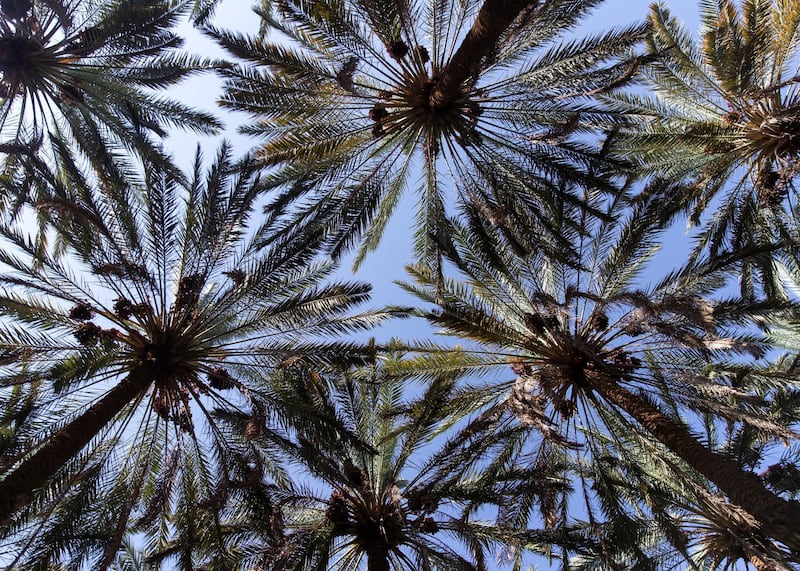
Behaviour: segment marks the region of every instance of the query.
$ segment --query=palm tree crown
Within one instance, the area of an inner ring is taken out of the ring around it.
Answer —
[[[59,137],[68,143],[75,142],[92,156],[101,152],[105,145],[124,145],[128,148],[152,149],[151,135],[164,136],[170,127],[179,127],[206,133],[215,131],[221,125],[210,114],[195,111],[176,101],[156,96],[152,91],[171,86],[190,74],[210,67],[212,62],[178,52],[182,40],[171,30],[185,11],[185,3],[171,8],[168,2],[141,2],[130,0],[91,2],[72,0],[49,1],[5,0],[0,7],[3,17],[0,21],[0,148],[5,153],[33,152],[45,137]]]
[[[360,243],[359,260],[376,246],[403,192],[417,186],[416,252],[426,257],[447,241],[446,205],[454,194],[459,202],[480,204],[487,216],[517,220],[521,211],[545,233],[550,229],[548,205],[563,188],[558,181],[588,178],[584,168],[597,162],[587,134],[614,119],[589,96],[633,78],[632,63],[619,60],[644,35],[641,25],[575,41],[560,39],[600,2],[592,0],[559,0],[548,2],[490,2],[475,2],[304,2],[286,1],[275,3],[277,15],[263,14],[270,37],[253,39],[213,30],[213,35],[233,54],[253,64],[225,71],[228,81],[221,105],[251,113],[257,121],[242,130],[265,139],[258,152],[265,164],[281,167],[270,178],[282,191],[269,210],[291,232],[321,232],[334,256]]]
[[[488,366],[509,365],[517,378],[509,382],[491,383],[473,395],[474,403],[487,403],[492,390],[521,421],[530,424],[555,443],[590,447],[586,434],[615,432],[621,426],[638,431],[622,411],[670,450],[716,484],[733,500],[761,521],[764,531],[793,546],[799,539],[784,524],[800,517],[800,504],[785,501],[769,492],[754,474],[739,470],[734,462],[699,445],[682,422],[670,417],[669,410],[707,412],[749,423],[773,437],[794,438],[794,432],[764,419],[765,414],[732,393],[727,375],[702,375],[689,371],[708,371],[714,359],[735,359],[738,354],[758,358],[768,346],[746,329],[746,315],[735,303],[716,303],[704,298],[723,283],[714,262],[673,273],[651,289],[636,289],[634,280],[654,251],[660,207],[657,202],[639,207],[627,221],[615,215],[614,205],[608,212],[613,221],[593,224],[584,214],[579,230],[562,229],[566,236],[573,236],[582,257],[571,264],[553,261],[540,254],[521,256],[503,240],[501,233],[474,212],[454,238],[456,246],[451,260],[463,273],[467,282],[447,281],[440,287],[431,271],[419,266],[410,268],[419,285],[406,285],[408,290],[441,308],[426,315],[431,322],[444,328],[445,333],[470,339],[479,344],[472,350],[435,349],[423,345],[419,349],[434,356],[420,358],[419,368],[481,370]],[[772,509],[785,509],[783,520],[772,519]],[[729,393],[733,406],[714,395]],[[451,363],[441,357],[443,351],[454,356]],[[773,508],[762,511],[767,502],[773,502]],[[761,500],[750,501],[759,492]]]
[[[205,175],[198,160],[187,187],[156,168],[146,168],[142,179],[132,170],[89,176],[64,152],[59,174],[48,174],[52,194],[39,196],[37,206],[57,228],[50,249],[8,224],[0,229],[8,245],[0,256],[5,269],[0,304],[5,317],[0,332],[3,359],[2,384],[4,393],[37,389],[37,420],[21,427],[4,453],[0,475],[0,513],[5,531],[20,541],[22,560],[56,558],[80,532],[66,533],[58,517],[39,523],[36,516],[54,513],[64,500],[81,505],[69,516],[77,519],[93,496],[108,488],[125,498],[108,504],[100,520],[113,522],[93,532],[107,535],[85,549],[101,549],[103,558],[112,556],[122,539],[140,490],[181,473],[174,454],[190,465],[200,467],[201,492],[208,495],[215,479],[223,477],[232,451],[214,423],[215,408],[244,408],[256,392],[270,400],[261,375],[289,359],[303,357],[311,363],[360,362],[367,349],[322,337],[369,327],[389,315],[380,312],[346,316],[347,309],[367,298],[370,287],[360,283],[321,284],[332,270],[331,264],[314,262],[314,251],[304,247],[261,248],[262,234],[246,226],[262,187],[253,165],[233,163],[225,146]],[[284,419],[291,412],[268,412]],[[85,526],[98,523],[87,516]]]
[[[372,366],[342,371],[325,377],[301,367],[281,370],[279,374],[296,407],[314,416],[331,416],[340,422],[340,432],[312,433],[296,425],[298,444],[292,464],[303,467],[304,478],[294,478],[282,485],[255,485],[245,489],[236,502],[229,525],[232,534],[248,534],[256,547],[248,549],[247,568],[298,570],[313,568],[339,570],[363,568],[364,561],[371,571],[411,569],[442,570],[446,569],[487,570],[485,550],[512,535],[512,530],[474,519],[465,509],[468,501],[494,502],[493,489],[481,485],[477,472],[462,470],[457,449],[448,451],[430,442],[442,413],[433,397],[439,389],[426,390],[427,406],[419,407],[413,417],[402,416],[404,383],[384,376],[378,360]],[[395,360],[393,355],[379,355],[379,359]]]
[[[707,0],[700,3],[702,29],[699,43],[683,29],[664,4],[652,4],[650,16],[652,31],[648,41],[650,51],[660,56],[642,70],[652,94],[619,96],[622,108],[643,118],[621,138],[626,151],[639,160],[646,171],[676,187],[676,204],[690,211],[692,221],[697,224],[706,208],[714,208],[698,246],[714,252],[780,241],[784,200],[794,189],[800,153],[800,141],[796,135],[800,122],[800,92],[797,73],[798,57],[796,37],[800,23],[800,6],[795,2],[764,0],[744,0],[739,8],[733,0]],[[768,263],[762,269],[770,279]]]

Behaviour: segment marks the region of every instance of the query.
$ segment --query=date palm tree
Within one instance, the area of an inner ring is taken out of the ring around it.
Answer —
[[[323,283],[333,270],[332,264],[315,261],[316,251],[303,245],[278,244],[262,249],[263,233],[247,224],[264,186],[251,162],[234,163],[229,147],[223,146],[205,173],[199,153],[193,172],[177,180],[153,165],[136,168],[122,164],[114,172],[85,172],[63,147],[57,170],[40,172],[51,192],[37,196],[36,206],[52,225],[44,242],[8,222],[0,227],[3,240],[0,303],[1,398],[4,410],[28,410],[19,403],[34,390],[33,411],[16,423],[11,446],[4,447],[0,467],[0,520],[6,544],[17,551],[13,568],[66,558],[103,567],[114,558],[134,517],[145,517],[137,501],[143,490],[167,485],[171,478],[199,478],[197,502],[208,497],[236,454],[215,425],[214,410],[220,408],[246,409],[257,394],[266,403],[272,402],[263,375],[287,360],[302,358],[315,365],[363,362],[373,349],[332,337],[379,323],[392,311],[349,315],[350,308],[368,298],[370,286],[359,283]],[[276,405],[265,413],[277,423],[293,423],[292,411]],[[169,501],[153,509],[167,510]],[[104,494],[112,499],[95,504]]]
[[[697,41],[678,22],[664,3],[652,4],[650,12],[651,34],[648,39],[649,51],[661,56],[642,68],[648,92],[617,97],[622,109],[643,119],[622,130],[624,151],[638,160],[642,167],[661,183],[674,185],[675,206],[688,212],[694,225],[706,214],[697,248],[711,253],[786,240],[782,233],[785,206],[796,199],[795,180],[799,172],[800,142],[796,134],[800,125],[800,99],[797,36],[800,19],[800,5],[796,2],[777,0],[704,0],[700,3],[701,33]],[[768,293],[774,293],[776,280],[769,263],[757,265]],[[750,275],[742,284],[746,293],[754,290]]]
[[[565,441],[591,449],[585,442],[587,431],[614,435],[621,430],[647,433],[662,451],[678,457],[690,475],[706,477],[723,495],[757,519],[764,533],[796,551],[800,540],[795,530],[800,519],[800,503],[774,495],[756,475],[703,445],[679,416],[708,412],[715,418],[742,421],[754,428],[792,441],[796,433],[768,420],[764,407],[768,403],[731,388],[729,375],[701,375],[716,360],[760,357],[770,346],[748,326],[748,315],[769,318],[769,308],[778,309],[777,304],[749,305],[734,299],[715,302],[707,296],[724,283],[723,273],[737,255],[719,256],[668,275],[654,286],[640,289],[635,281],[655,251],[661,203],[655,196],[649,204],[641,203],[626,216],[611,204],[608,222],[593,222],[584,214],[579,230],[562,229],[582,255],[573,265],[555,261],[540,253],[521,256],[502,238],[502,233],[472,210],[465,213],[469,222],[457,227],[451,261],[464,278],[445,281],[441,286],[428,269],[417,265],[409,268],[418,284],[405,284],[406,290],[439,307],[425,316],[447,334],[475,342],[475,347],[455,349],[422,344],[420,359],[410,367],[480,372],[487,368],[510,367],[514,377],[489,383],[472,396],[474,403],[486,402],[487,395],[506,395],[507,405],[524,422],[536,427],[555,442]],[[794,380],[785,376],[777,381],[789,386]],[[726,394],[727,402],[714,395]]]
[[[594,179],[611,191],[614,187],[600,169],[592,134],[613,122],[613,115],[590,97],[632,80],[638,65],[636,58],[621,61],[645,33],[642,25],[573,40],[564,38],[601,2],[596,0],[424,2],[294,1],[271,2],[272,11],[262,13],[266,37],[252,38],[211,29],[210,33],[245,64],[224,71],[227,81],[222,106],[250,113],[255,121],[241,130],[264,140],[256,150],[263,164],[276,167],[269,180],[280,191],[267,211],[287,235],[321,235],[334,257],[358,245],[355,265],[377,246],[403,194],[415,193],[415,247],[418,255],[434,264],[436,250],[447,242],[447,204],[476,203],[488,218],[505,218],[509,224],[535,224],[542,234],[553,236],[550,207],[553,196],[565,192],[561,181]]]
[[[662,559],[659,568],[682,561],[692,567],[708,569],[736,569],[743,561],[758,570],[784,571],[792,568],[793,555],[764,534],[756,520],[743,510],[710,491],[702,479],[686,479],[680,466],[654,449],[652,443],[633,433],[624,439],[625,447],[610,448],[592,455],[598,459],[609,488],[619,490],[629,503],[627,513],[647,514],[647,521],[658,530],[653,550]],[[796,444],[787,449],[787,442],[747,423],[733,420],[718,424],[711,413],[706,413],[704,422],[694,424],[694,429],[710,449],[733,460],[742,468],[755,472],[771,491],[788,499],[797,497]],[[797,426],[798,398],[795,386],[774,382],[776,378],[785,378],[787,359],[782,357],[765,368],[737,367],[730,372],[731,386],[726,390],[749,394],[752,399],[769,395],[769,405],[762,413],[772,422],[788,428]],[[607,543],[619,557],[619,540],[615,537]],[[615,560],[622,565],[630,564],[622,557]]]
[[[454,386],[444,378],[425,389],[413,411],[404,408],[405,382],[384,377],[380,361],[397,357],[379,353],[374,364],[324,376],[298,365],[281,370],[273,381],[284,386],[284,397],[295,402],[295,408],[312,416],[336,418],[341,428],[338,432],[305,431],[306,425],[296,425],[296,451],[287,472],[296,476],[282,483],[257,479],[230,491],[226,525],[244,556],[240,564],[245,569],[295,570],[316,569],[339,570],[365,568],[374,571],[409,569],[438,570],[449,569],[482,570],[491,568],[486,552],[501,549],[506,542],[525,543],[526,533],[479,519],[465,508],[471,503],[489,506],[496,502],[497,485],[485,485],[476,459],[432,441],[439,428],[441,397]],[[270,442],[263,438],[259,420],[230,414],[231,426],[239,426],[239,438],[256,448]],[[173,543],[161,542],[168,553]]]
[[[164,136],[169,128],[178,127],[200,133],[212,133],[221,126],[209,113],[196,111],[174,99],[158,95],[156,91],[173,86],[188,75],[212,67],[214,63],[179,51],[183,40],[172,30],[186,11],[186,3],[144,2],[127,0],[78,1],[4,0],[0,6],[0,126],[0,152],[12,155],[34,152],[52,136],[68,144],[77,144],[90,157],[105,153],[107,148],[139,149],[155,157],[159,156],[152,138]]]
[[[589,510],[586,531],[598,544],[598,549],[579,552],[568,560],[571,569],[620,569],[635,566],[658,569],[673,568],[690,568],[724,570],[740,568],[741,563],[749,564],[761,571],[787,571],[792,568],[792,555],[764,535],[750,515],[727,502],[717,494],[710,493],[703,481],[684,478],[685,471],[635,434],[626,440],[626,447],[603,446],[600,454],[592,453],[596,461],[590,466],[595,480],[591,490],[603,497],[598,503],[603,509]],[[598,440],[611,444],[601,436]]]

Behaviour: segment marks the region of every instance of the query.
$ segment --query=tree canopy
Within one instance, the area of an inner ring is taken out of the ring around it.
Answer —
[[[219,23],[220,11],[243,8],[226,1],[0,0],[0,569],[436,571],[677,569],[781,571],[800,568],[800,206],[796,189],[799,153],[800,3],[796,0],[697,0],[700,30],[690,34],[666,0],[642,7],[634,24],[594,29],[604,0],[265,0],[240,15],[259,21],[250,32]],[[391,240],[409,244],[410,259],[385,259],[383,265],[406,272],[393,291],[374,290],[365,262]],[[200,73],[219,81],[218,113],[187,105],[179,83]],[[214,58],[199,53],[180,36],[192,26],[221,49]],[[176,129],[196,153],[188,166],[172,157]],[[245,151],[216,139],[226,119]],[[397,335],[398,318],[415,324],[410,336]]]

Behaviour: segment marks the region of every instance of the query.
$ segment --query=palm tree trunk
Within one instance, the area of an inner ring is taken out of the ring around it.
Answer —
[[[44,484],[99,433],[124,407],[149,387],[153,379],[148,369],[141,367],[131,373],[97,402],[82,414],[51,436],[44,445],[8,473],[4,475],[0,481],[0,523],[6,523],[13,512],[29,502],[35,490]]]
[[[491,52],[501,36],[525,8],[537,6],[539,0],[485,0],[472,26],[454,55],[441,72],[439,80],[429,96],[429,105],[431,109],[444,109],[458,96],[462,85],[470,76],[474,69],[475,64]]]
[[[373,542],[369,542],[365,547],[367,556],[367,571],[390,571],[389,558],[389,554],[387,546],[381,542]]]
[[[683,425],[675,422],[649,403],[621,386],[611,376],[597,375],[590,380],[593,389],[606,400],[620,408],[632,417],[667,448],[708,479],[734,503],[749,513],[760,522],[760,531],[776,539],[794,551],[800,553],[800,503],[786,500],[770,492],[755,474],[742,471],[734,462],[708,449],[698,442]]]

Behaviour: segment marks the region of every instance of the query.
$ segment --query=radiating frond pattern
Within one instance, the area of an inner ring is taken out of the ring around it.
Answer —
[[[206,170],[199,155],[193,172],[183,181],[150,165],[142,169],[121,167],[115,172],[85,172],[63,148],[60,168],[53,172],[41,166],[51,192],[39,194],[36,207],[54,226],[45,243],[10,223],[0,228],[7,245],[2,251],[0,344],[4,355],[0,385],[4,407],[3,426],[10,426],[2,451],[0,519],[6,542],[17,550],[16,567],[74,558],[83,562],[113,561],[128,538],[129,527],[177,517],[215,521],[215,492],[239,471],[236,459],[245,454],[231,445],[214,421],[217,410],[249,410],[258,394],[265,420],[274,429],[293,424],[291,408],[281,408],[263,375],[298,359],[313,367],[362,362],[375,351],[337,337],[373,326],[396,312],[350,312],[369,295],[370,286],[359,283],[325,283],[333,268],[308,247],[276,244],[261,249],[262,234],[248,223],[263,186],[253,164],[235,162],[224,145]],[[214,527],[203,531],[216,546],[217,563],[226,569],[226,548]]]
[[[369,367],[348,370],[325,377],[297,365],[279,372],[286,394],[308,417],[326,416],[338,419],[340,434],[308,431],[314,425],[296,426],[293,478],[281,485],[260,479],[240,488],[226,524],[232,533],[243,539],[243,567],[251,569],[289,569],[369,570],[444,569],[485,570],[491,553],[516,535],[514,529],[472,516],[465,509],[469,502],[495,504],[498,486],[487,486],[469,457],[462,455],[458,447],[441,447],[432,442],[441,414],[433,397],[448,393],[454,384],[443,379],[425,392],[427,402],[404,414],[404,383],[383,377],[379,360]],[[257,447],[262,434],[244,424],[242,435]],[[383,354],[378,360],[397,358]]]
[[[709,260],[674,272],[644,289],[637,287],[637,279],[656,250],[660,215],[657,201],[649,206],[640,205],[627,216],[614,216],[613,203],[609,222],[598,223],[585,216],[582,229],[562,231],[574,239],[582,256],[572,264],[556,262],[543,255],[518,255],[498,230],[472,210],[454,236],[455,249],[450,259],[464,277],[439,283],[430,270],[418,265],[409,269],[416,282],[404,286],[423,300],[439,306],[426,317],[446,334],[472,341],[475,346],[452,349],[421,344],[418,358],[408,366],[425,371],[477,372],[501,368],[511,372],[475,390],[471,398],[478,407],[485,405],[488,395],[504,400],[506,408],[523,423],[536,428],[546,439],[562,446],[575,446],[589,454],[593,446],[586,433],[615,434],[641,433],[650,437],[654,452],[669,450],[719,487],[734,502],[750,511],[768,533],[791,546],[798,540],[783,522],[797,521],[799,504],[770,492],[758,478],[725,455],[711,452],[692,436],[683,417],[696,418],[699,413],[743,423],[766,439],[793,441],[798,434],[783,422],[773,422],[768,415],[769,398],[754,398],[747,386],[741,386],[735,363],[742,359],[758,362],[770,345],[756,330],[757,319],[771,320],[790,308],[780,303],[747,304],[733,299],[715,301],[709,296],[726,281],[715,261]],[[776,509],[785,509],[785,520],[770,520],[771,512],[760,511],[767,501]],[[792,377],[775,374],[771,380],[787,389],[794,383]],[[762,494],[757,503],[749,500],[756,492]],[[729,485],[739,477],[742,487]]]
[[[156,139],[165,136],[168,130],[177,127],[200,133],[212,133],[220,127],[220,123],[208,113],[196,111],[172,98],[161,95],[157,91],[173,86],[188,75],[214,67],[213,62],[179,51],[183,41],[173,30],[187,10],[185,3],[170,7],[168,2],[142,2],[131,0],[91,1],[64,0],[58,1],[10,0],[3,3],[0,26],[0,152],[12,155],[36,153],[42,145],[49,148],[49,139],[56,138],[67,144],[76,144],[91,158],[116,148],[139,149],[154,158],[158,156]]]
[[[252,36],[213,23],[218,6],[242,16],[243,5],[212,0],[0,0],[0,415],[0,568],[11,570],[446,571],[547,568],[577,571],[670,569],[789,571],[800,565],[800,308],[800,208],[796,202],[800,2],[796,0],[697,0],[702,26],[695,39],[662,3],[636,6],[642,23],[599,32],[592,12],[608,7],[600,0],[259,0],[252,23],[261,26]],[[180,103],[181,79],[214,68],[224,83],[220,99],[256,148],[237,161],[228,143],[182,172],[159,146],[177,127],[204,136],[221,127],[213,116]],[[370,285],[336,276],[336,260],[352,252],[355,270],[380,243],[410,200],[414,213],[396,239],[413,241],[415,259],[403,288],[420,299],[420,308],[357,309],[372,294]],[[374,327],[410,314],[443,334],[414,341],[364,341]],[[193,24],[229,53],[230,64],[182,52],[181,32]],[[688,257],[675,262],[674,231],[689,218]]]
[[[475,52],[466,79],[446,96],[437,92],[467,48],[471,27],[485,7],[476,2],[276,2],[270,14],[263,14],[267,35],[255,39],[214,29],[209,32],[233,55],[248,62],[229,70],[222,105],[249,113],[256,120],[241,130],[261,139],[257,151],[264,164],[278,167],[270,176],[270,184],[281,190],[267,212],[286,233],[321,235],[334,256],[358,246],[357,263],[376,247],[400,198],[411,193],[417,205],[414,227],[416,253],[428,261],[448,242],[447,216],[455,203],[477,204],[488,217],[516,219],[521,213],[545,235],[554,236],[550,207],[558,194],[580,201],[566,190],[563,182],[592,179],[613,191],[613,184],[597,156],[597,130],[611,126],[616,117],[591,97],[634,79],[632,47],[643,38],[644,26],[635,26],[574,40],[564,38],[601,2],[593,0],[559,0],[547,2],[489,2],[493,6],[519,6],[519,13],[486,50]]]
[[[650,12],[651,34],[647,42],[651,54],[660,56],[642,68],[649,93],[617,97],[619,109],[641,116],[619,139],[625,150],[662,184],[669,181],[680,196],[676,203],[689,214],[691,224],[702,224],[697,250],[715,252],[772,243],[779,239],[779,230],[784,224],[785,206],[796,204],[796,181],[800,151],[796,133],[800,125],[799,106],[797,33],[799,9],[796,2],[765,0],[712,0],[700,2],[701,29],[699,41],[686,31],[665,4],[652,4]],[[775,278],[768,263],[756,265],[768,293],[775,294]],[[743,291],[753,290],[745,276]]]

